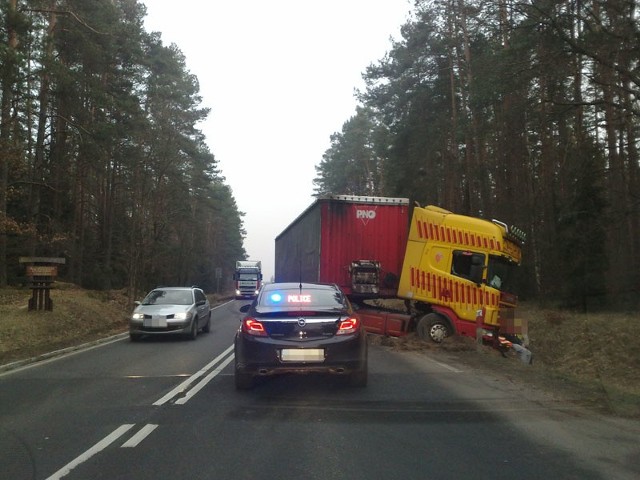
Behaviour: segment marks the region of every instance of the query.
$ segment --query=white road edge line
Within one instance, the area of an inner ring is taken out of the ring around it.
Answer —
[[[135,425],[133,424],[124,424],[119,427],[113,432],[95,445],[49,477],[45,480],[57,480],[67,475],[73,469],[93,456],[103,450],[129,430]]]
[[[214,310],[221,307],[231,303],[235,301],[234,300],[230,300],[226,302],[215,306],[210,309],[213,310]]]
[[[134,448],[152,432],[159,426],[156,424],[147,424],[139,431],[127,441],[121,445],[121,448]]]
[[[431,358],[427,357],[431,362],[436,364],[455,373],[462,373],[463,371],[447,364],[437,361]]]
[[[207,372],[211,367],[217,363],[229,353],[233,349],[233,345],[232,345],[217,357],[212,361],[200,370],[187,379],[151,405],[160,406],[164,404],[177,395],[185,391],[188,386],[196,380]]]
[[[194,395],[199,391],[210,381],[222,371],[234,358],[234,354],[232,354],[224,361],[212,372],[192,388],[182,397],[176,400],[175,404],[184,404]]]

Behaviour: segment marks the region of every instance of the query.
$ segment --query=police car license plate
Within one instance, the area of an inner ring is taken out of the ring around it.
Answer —
[[[281,358],[283,362],[320,362],[324,361],[324,349],[283,349],[281,352]]]

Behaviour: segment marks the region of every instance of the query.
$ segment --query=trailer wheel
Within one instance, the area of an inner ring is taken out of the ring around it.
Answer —
[[[440,343],[448,336],[452,333],[449,323],[444,317],[435,313],[431,313],[422,317],[417,323],[416,330],[419,337],[424,340],[430,340],[436,343]]]

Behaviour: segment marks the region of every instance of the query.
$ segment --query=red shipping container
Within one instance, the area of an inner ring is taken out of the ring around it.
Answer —
[[[409,229],[409,200],[403,198],[353,196],[339,195],[319,198],[279,235],[275,239],[275,281],[280,282],[298,281],[336,283],[349,295],[353,294],[350,268],[353,262],[362,260],[378,262],[380,269],[378,293],[367,296],[384,297],[395,297],[402,267]]]

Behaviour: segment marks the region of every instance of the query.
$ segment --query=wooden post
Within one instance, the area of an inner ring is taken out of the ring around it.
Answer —
[[[50,290],[55,278],[57,275],[57,264],[65,264],[66,260],[63,258],[39,257],[20,257],[18,262],[27,264],[26,269],[26,274],[30,279],[32,295],[28,303],[28,310],[40,310],[53,311],[53,302],[50,296]]]

